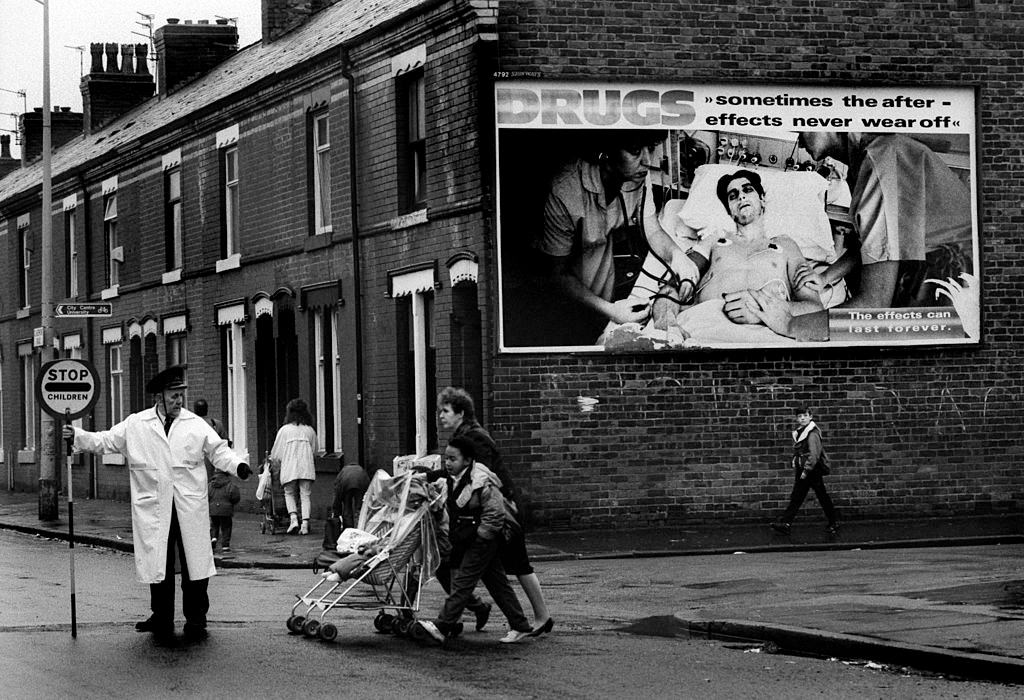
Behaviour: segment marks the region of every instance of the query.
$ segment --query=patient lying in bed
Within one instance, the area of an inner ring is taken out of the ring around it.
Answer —
[[[781,196],[774,197],[772,208],[784,209],[771,216],[760,174],[724,166],[703,166],[695,179],[691,195],[678,215],[682,229],[693,265],[675,294],[665,286],[656,292],[653,319],[641,334],[674,345],[786,343],[790,341],[765,326],[755,297],[760,293],[787,303],[790,312],[796,315],[819,310],[825,306],[817,293],[796,284],[796,268],[810,261],[836,259],[830,227],[817,191],[825,186],[825,181],[813,173],[764,172],[773,184],[780,184]],[[811,193],[801,206],[792,192],[795,185],[806,185],[802,191]],[[605,337],[605,345],[613,349],[617,341],[629,334],[612,332]]]

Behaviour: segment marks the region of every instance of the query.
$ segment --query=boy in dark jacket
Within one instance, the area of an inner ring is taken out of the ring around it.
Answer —
[[[215,470],[209,481],[208,491],[211,535],[211,543],[215,550],[219,541],[223,552],[231,552],[230,545],[232,530],[232,522],[234,507],[240,500],[240,491],[229,473]]]
[[[449,556],[451,569],[450,591],[435,622],[420,620],[417,624],[434,639],[442,643],[461,629],[460,618],[464,609],[475,600],[474,590],[478,582],[482,582],[509,622],[510,630],[500,643],[518,643],[530,636],[531,629],[502,566],[499,550],[504,541],[507,513],[497,477],[485,467],[474,462],[475,446],[466,436],[456,436],[450,440],[445,452],[445,466],[447,473],[447,506],[449,518],[449,534],[452,550]]]
[[[830,470],[830,461],[823,448],[820,429],[813,420],[810,409],[802,409],[797,416],[797,429],[792,433],[794,442],[792,463],[795,481],[789,503],[782,517],[770,525],[773,529],[783,534],[790,534],[792,522],[810,490],[814,491],[828,521],[827,531],[831,537],[838,535],[839,525],[834,505],[826,490],[823,478]]]

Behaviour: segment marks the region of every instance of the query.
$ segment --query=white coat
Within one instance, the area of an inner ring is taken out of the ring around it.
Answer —
[[[174,574],[165,570],[172,504],[176,511],[190,577],[194,580],[208,578],[216,573],[209,531],[209,510],[205,458],[209,458],[216,469],[237,475],[237,468],[243,461],[204,419],[183,408],[166,436],[162,421],[154,407],[131,415],[107,431],[91,432],[75,428],[74,449],[96,453],[120,453],[126,458],[130,479],[135,564],[139,580],[144,583],[157,583]]]

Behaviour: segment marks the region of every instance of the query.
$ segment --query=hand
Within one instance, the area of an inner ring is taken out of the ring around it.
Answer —
[[[610,320],[618,324],[633,323],[642,324],[650,316],[650,303],[641,301],[635,298],[627,298],[614,302],[609,313]]]
[[[791,326],[793,318],[788,302],[758,290],[746,290],[746,291],[722,295],[726,301],[723,310],[730,319],[737,323],[761,323],[776,333],[788,337],[793,337]]]
[[[805,286],[819,294],[826,288],[827,284],[823,276],[806,263],[802,263],[798,267],[795,274],[794,283],[794,288],[799,289]]]
[[[753,295],[755,290],[743,290],[738,292],[723,294],[724,303],[723,312],[733,323],[742,324],[761,324],[759,313],[760,309]]]
[[[252,471],[248,464],[244,463],[240,463],[237,468],[237,474],[240,479],[244,481],[248,479],[252,472]]]
[[[75,430],[73,426],[69,425],[64,425],[62,429],[62,438],[66,440],[74,440],[75,436]]]

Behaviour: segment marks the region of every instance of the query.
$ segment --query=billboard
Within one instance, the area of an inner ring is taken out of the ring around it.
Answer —
[[[980,338],[976,91],[973,87],[606,83],[500,79],[495,84],[500,349],[504,352],[588,351],[593,352],[687,351],[722,348],[774,348],[977,344]]]

